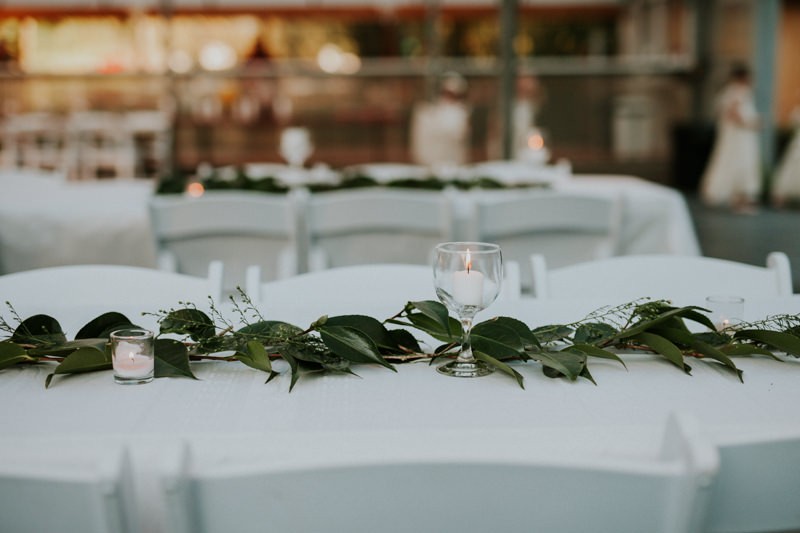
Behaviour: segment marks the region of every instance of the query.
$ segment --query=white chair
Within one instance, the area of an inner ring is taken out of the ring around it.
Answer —
[[[4,126],[3,153],[4,160],[3,164],[8,167],[19,167],[27,169],[50,170],[69,175],[75,162],[75,154],[73,148],[66,135],[64,121],[61,116],[49,113],[36,112],[11,115],[6,121]]]
[[[546,190],[517,190],[492,192],[483,191],[467,195],[470,210],[468,239],[500,244],[504,260],[520,262],[523,290],[530,289],[530,255],[535,252],[545,255],[552,264],[560,266],[614,255],[618,246],[621,217],[621,205],[619,199],[612,197],[583,195]]]
[[[697,435],[692,423],[673,417],[667,425],[663,449],[645,457],[616,456],[606,451],[570,454],[540,443],[541,433],[535,430],[441,430],[310,433],[301,439],[279,434],[253,439],[224,439],[188,444],[184,466],[178,471],[164,471],[162,478],[172,531],[202,533],[229,532],[233,526],[240,533],[269,530],[302,532],[323,531],[334,533],[358,531],[404,532],[413,531],[513,532],[528,531],[647,533],[674,533],[696,531],[704,516],[707,487],[716,472],[718,458],[715,449]]]
[[[18,439],[7,437],[0,439],[0,454],[8,459],[0,462],[0,514],[2,531],[18,533],[54,532],[77,533],[135,533],[139,531],[134,506],[132,481],[128,454],[122,446],[96,440],[50,437],[46,439]]]
[[[792,295],[792,276],[788,257],[782,252],[773,252],[768,255],[766,268],[721,259],[691,256],[659,255],[622,256],[572,265],[549,270],[548,261],[540,254],[531,257],[533,294],[537,298],[581,298],[589,296],[612,297],[620,301],[646,297],[701,301],[707,296],[717,294],[734,295],[746,298],[765,298]]]
[[[113,173],[114,177],[131,178],[135,176],[136,153],[133,134],[128,130],[123,114],[101,111],[82,111],[73,113],[68,120],[67,128],[73,150],[77,158],[77,178],[83,180],[97,179],[106,173]]]
[[[712,484],[706,530],[710,533],[751,533],[800,531],[800,511],[797,504],[797,498],[800,493],[800,435],[795,430],[794,434],[776,436],[772,438],[741,438],[737,441],[718,444],[720,459],[720,472]]]
[[[438,243],[452,240],[454,220],[450,192],[406,190],[378,187],[344,190],[312,194],[308,200],[304,232],[302,238],[310,255],[308,259],[309,270],[372,263],[388,263],[431,264],[433,250]]]
[[[227,293],[234,293],[237,286],[245,287],[248,266],[257,265],[265,279],[278,279],[298,273],[297,222],[299,202],[294,198],[307,193],[301,189],[286,195],[275,195],[263,193],[234,191],[207,191],[199,198],[177,195],[155,195],[150,202],[151,221],[159,254],[159,268],[200,276],[213,260],[223,260],[225,273],[223,288]]]
[[[146,176],[150,175],[159,176],[166,170],[170,155],[170,142],[172,123],[172,118],[169,112],[160,110],[137,110],[124,113],[124,129],[133,140],[136,158],[134,176]]]
[[[173,306],[182,301],[193,301],[199,304],[211,297],[217,299],[221,297],[222,267],[218,262],[210,266],[207,277],[198,277],[161,271],[147,268],[115,265],[73,265],[44,268],[8,274],[0,276],[0,293],[4,301],[9,301],[21,312],[38,312],[39,308],[52,306],[54,302],[66,302],[76,307],[92,305],[106,305],[121,302],[131,305],[146,305],[152,308],[142,310],[154,310],[156,305]]]

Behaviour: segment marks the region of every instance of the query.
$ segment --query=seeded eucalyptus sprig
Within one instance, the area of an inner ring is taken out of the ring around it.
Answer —
[[[396,364],[456,356],[460,346],[460,325],[438,301],[408,302],[400,311],[382,321],[363,315],[322,316],[304,328],[281,321],[266,319],[243,292],[238,300],[232,299],[235,324],[210,301],[209,314],[184,301],[180,308],[148,313],[159,322],[159,334],[155,343],[156,377],[194,377],[191,362],[205,359],[241,363],[267,374],[267,383],[280,373],[273,368],[273,361],[281,358],[290,366],[290,392],[302,376],[314,373],[355,374],[353,367],[364,364],[380,365],[394,372]],[[735,356],[767,356],[779,360],[776,351],[800,357],[800,316],[778,315],[717,331],[700,306],[675,307],[665,300],[638,300],[617,306],[602,308],[573,323],[538,326],[534,329],[513,317],[496,317],[474,325],[471,336],[474,355],[524,385],[523,363],[536,362],[547,377],[560,377],[574,381],[582,377],[595,383],[588,364],[590,358],[610,359],[625,366],[618,352],[629,350],[645,351],[657,354],[689,375],[691,368],[686,358],[720,365],[742,380],[742,373],[732,361]],[[112,312],[98,316],[81,329],[72,341],[68,341],[57,320],[44,314],[22,319],[9,303],[10,316],[19,324],[13,326],[0,316],[0,329],[10,336],[0,343],[0,370],[13,366],[57,363],[44,385],[49,386],[55,376],[111,369],[108,338],[111,331],[134,324],[123,314]],[[440,344],[427,351],[409,330],[417,330]],[[686,324],[693,321],[707,330],[695,333]]]

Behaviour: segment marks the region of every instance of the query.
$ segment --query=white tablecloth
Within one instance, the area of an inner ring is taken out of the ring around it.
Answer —
[[[701,251],[692,220],[683,196],[676,190],[651,182],[628,176],[579,175],[572,178],[554,182],[554,189],[589,194],[607,195],[618,194],[622,196],[623,206],[623,215],[620,240],[621,246],[620,255],[653,254],[701,255]]]
[[[108,180],[84,182],[71,182],[15,171],[1,171],[0,176],[0,274],[52,266],[75,264],[114,264],[155,267],[155,247],[150,228],[147,200],[152,193],[153,182],[128,180]]]
[[[684,374],[669,363],[647,354],[624,355],[628,368],[607,360],[593,361],[590,367],[598,385],[582,380],[572,382],[544,377],[538,364],[530,363],[516,366],[525,377],[525,390],[499,372],[481,379],[456,379],[443,376],[426,364],[400,365],[396,374],[382,367],[359,366],[359,376],[304,377],[290,395],[287,371],[267,385],[264,374],[235,363],[195,363],[194,370],[199,379],[158,379],[148,385],[127,387],[114,385],[110,371],[57,378],[47,391],[43,384],[51,366],[0,371],[0,422],[5,439],[35,440],[77,437],[125,442],[131,447],[144,531],[164,531],[164,510],[159,496],[158,469],[185,438],[199,443],[220,435],[244,440],[274,437],[286,443],[323,434],[386,430],[413,438],[433,429],[496,432],[499,440],[507,429],[536,429],[544,445],[561,451],[604,450],[612,454],[656,455],[663,427],[670,411],[692,412],[712,439],[720,444],[754,436],[800,435],[800,364],[795,360],[783,364],[767,358],[737,358],[737,364],[744,372],[744,383],[712,363],[692,362],[692,377]],[[310,302],[275,302],[265,317],[304,325],[321,315],[357,312],[383,318],[400,309],[404,302],[377,301],[371,306],[348,304],[345,298],[321,297]],[[543,302],[523,301],[498,303],[478,317],[479,321],[493,315],[515,316],[532,326],[577,320],[596,307],[598,302]],[[155,327],[154,318],[138,314],[152,309],[129,308],[110,299],[105,305],[76,308],[58,301],[45,311],[59,318],[70,337],[87,321],[104,311],[118,309],[145,326]],[[800,296],[785,299],[746,303],[745,320],[786,312],[800,313]],[[20,301],[17,308],[24,315],[31,311]],[[509,443],[497,442],[499,451]]]
[[[155,267],[155,251],[147,209],[147,201],[152,193],[152,182],[117,180],[82,182],[67,182],[4,170],[0,175],[0,274],[56,265],[97,263]],[[699,255],[700,249],[690,216],[683,197],[675,190],[633,177],[585,175],[557,181],[554,186],[560,189],[593,194],[621,194],[624,200],[621,245],[621,254],[663,253],[668,254]]]

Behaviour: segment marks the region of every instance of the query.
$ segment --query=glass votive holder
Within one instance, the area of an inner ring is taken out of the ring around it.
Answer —
[[[742,297],[730,295],[713,295],[706,297],[706,306],[710,311],[710,318],[718,331],[743,322],[744,303],[746,301]]]
[[[137,384],[148,383],[154,379],[154,333],[144,329],[134,328],[115,330],[110,335],[113,372],[115,382],[119,384]]]

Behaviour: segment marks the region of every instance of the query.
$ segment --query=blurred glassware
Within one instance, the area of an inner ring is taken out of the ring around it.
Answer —
[[[314,147],[311,138],[310,133],[307,128],[299,127],[290,127],[283,130],[280,140],[279,153],[287,162],[292,167],[302,168],[305,162],[313,152]]]

